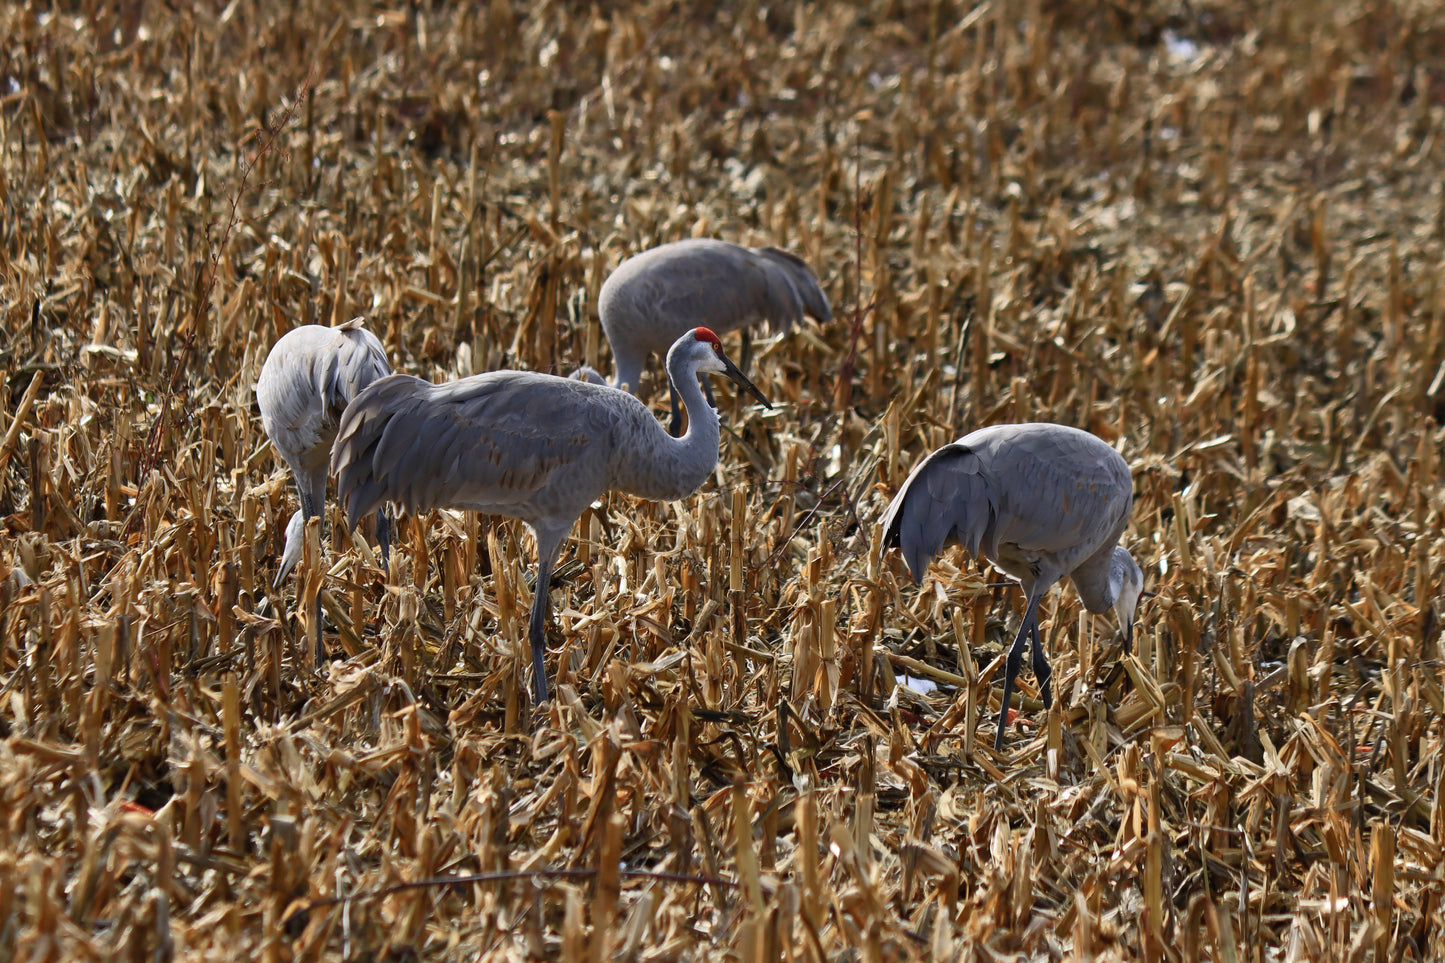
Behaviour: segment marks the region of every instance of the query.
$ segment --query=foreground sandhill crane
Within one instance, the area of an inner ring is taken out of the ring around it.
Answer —
[[[324,505],[329,458],[340,416],[352,399],[367,386],[391,373],[382,343],[357,318],[333,328],[316,325],[302,325],[282,335],[268,354],[254,388],[264,429],[274,448],[291,469],[296,482],[301,508],[288,522],[285,548],[273,587],[280,586],[300,558],[306,520],[320,514]],[[379,514],[376,521],[378,543],[384,564],[389,550],[389,531],[385,514]],[[318,665],[323,656],[320,635],[320,617],[312,619]]]
[[[1132,499],[1132,479],[1126,461],[1104,441],[1087,432],[1063,425],[1034,423],[993,426],[975,431],[935,451],[914,468],[883,517],[884,548],[898,546],[916,583],[920,581],[929,563],[946,545],[961,544],[974,556],[983,558],[1020,583],[1027,596],[1026,612],[1008,653],[995,749],[1001,751],[1014,681],[1020,668],[1026,635],[1032,638],[1032,662],[1046,708],[1052,706],[1051,671],[1038,634],[1037,612],[1041,596],[1062,577],[1071,578],[1087,611],[1098,614],[1114,608],[1129,645],[1135,609],[1142,590],[1142,571],[1128,552],[1117,544],[1128,522]]]
[[[615,374],[610,381],[586,366],[574,374],[575,378],[638,391],[643,365],[648,355],[664,352],[693,325],[700,324],[719,334],[743,329],[740,366],[746,369],[750,344],[749,326],[766,321],[772,331],[785,331],[807,314],[820,322],[832,321],[831,307],[812,270],[797,256],[773,247],[749,248],[714,239],[697,238],[664,244],[628,258],[602,283],[598,306],[601,324],[614,356]],[[676,383],[671,391],[671,434],[679,434],[681,417]]]
[[[716,467],[720,434],[717,412],[703,400],[697,376],[701,371],[722,373],[771,408],[765,397],[726,357],[716,334],[700,326],[678,338],[667,355],[668,376],[686,406],[690,424],[682,438],[670,437],[645,406],[631,394],[609,387],[533,372],[495,371],[436,385],[402,374],[382,379],[358,395],[344,413],[332,456],[339,498],[352,521],[391,501],[415,513],[447,507],[520,518],[531,526],[537,542],[538,568],[529,625],[535,705],[546,702],[545,637],[551,575],[562,542],[584,510],[605,492],[616,490],[655,500],[677,500],[696,490]]]

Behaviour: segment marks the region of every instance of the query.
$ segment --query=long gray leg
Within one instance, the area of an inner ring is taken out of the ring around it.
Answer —
[[[1032,668],[1041,689],[1042,700],[1046,709],[1052,706],[1051,680],[1052,670],[1042,648],[1038,626],[1036,620],[1031,630],[1032,650]]]
[[[750,358],[752,343],[750,328],[744,327],[741,332],[741,341],[738,367],[740,371],[746,373]]]
[[[1002,751],[1010,701],[1015,680],[1021,667],[1026,638],[1035,622],[1038,606],[1042,592],[1031,593],[1025,613],[1017,635],[1009,650],[1006,662],[1004,686],[994,748],[997,753]]]
[[[566,534],[571,528],[571,523],[566,528],[542,530],[534,526],[538,548],[538,569],[534,587],[534,596],[530,614],[529,629],[533,671],[532,690],[534,708],[543,704],[548,700],[548,682],[545,665],[546,649],[546,624],[548,619],[550,596],[550,582],[556,558]]]
[[[389,575],[390,523],[388,511],[383,507],[376,512],[376,533],[383,569]]]

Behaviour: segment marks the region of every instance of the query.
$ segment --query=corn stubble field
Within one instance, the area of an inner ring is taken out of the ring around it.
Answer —
[[[1441,641],[1445,192],[1445,13],[1410,2],[741,3],[702,13],[663,4],[374,8],[309,1],[0,11],[0,311],[4,312],[0,425],[0,955],[15,959],[638,959],[1437,959],[1445,952]],[[532,538],[520,523],[448,512],[403,521],[389,579],[330,513],[325,560],[275,593],[269,587],[295,490],[259,426],[251,387],[270,344],[293,326],[366,317],[398,369],[437,381],[506,366],[563,373],[608,358],[595,321],[598,285],[627,254],[693,234],[791,248],[815,265],[839,319],[764,344],[751,372],[777,409],[741,403],[718,382],[725,433],[715,479],[676,505],[609,496],[578,524],[553,595],[554,700],[534,715],[525,697]],[[991,751],[1002,660],[1022,596],[960,550],[945,553],[916,590],[896,553],[879,554],[877,518],[917,458],[975,427],[1020,419],[1068,422],[1113,442],[1131,463],[1137,499],[1125,541],[1147,573],[1133,657],[1122,658],[1112,617],[1088,617],[1070,589],[1047,598],[1043,626],[1061,705],[1044,712],[1031,675],[1004,753]],[[305,645],[304,596],[321,593],[331,660],[317,670]]]

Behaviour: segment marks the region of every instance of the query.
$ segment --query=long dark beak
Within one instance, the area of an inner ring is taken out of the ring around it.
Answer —
[[[773,407],[769,401],[751,381],[724,355],[719,351],[718,355],[725,367],[724,373],[728,378],[748,392],[766,407],[770,409]]]

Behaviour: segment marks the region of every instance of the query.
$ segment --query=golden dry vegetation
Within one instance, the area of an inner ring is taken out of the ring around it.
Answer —
[[[14,959],[1134,959],[1441,959],[1445,886],[1441,642],[1445,189],[1445,14],[1428,2],[1173,0],[668,4],[129,3],[0,6],[0,516],[0,955]],[[444,512],[405,523],[389,579],[332,517],[326,565],[275,595],[268,589],[294,489],[255,417],[251,385],[270,345],[291,326],[365,316],[399,369],[436,380],[507,366],[562,372],[597,358],[596,290],[626,254],[690,234],[791,247],[817,267],[839,317],[765,345],[753,371],[775,412],[720,395],[727,429],[716,479],[677,505],[611,496],[582,519],[554,595],[554,701],[534,715],[524,691],[531,538],[520,524]],[[1001,659],[1021,598],[960,551],[946,553],[916,590],[893,552],[879,558],[877,518],[914,460],[974,426],[1030,418],[1078,424],[1115,443],[1132,465],[1137,498],[1127,541],[1157,593],[1140,607],[1135,655],[1122,659],[1111,618],[1089,618],[1069,589],[1047,599],[1044,628],[1062,704],[1045,714],[1030,678],[1005,752],[990,751]],[[322,593],[332,661],[313,667],[294,588]]]

